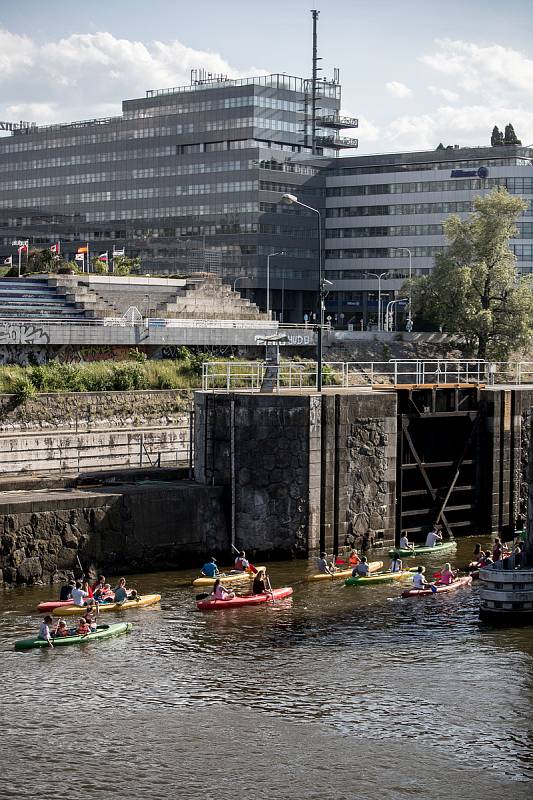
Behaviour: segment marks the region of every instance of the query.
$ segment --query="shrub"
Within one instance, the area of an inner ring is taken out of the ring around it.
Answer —
[[[14,394],[17,404],[21,404],[35,396],[37,391],[30,379],[26,376],[20,376],[15,379],[12,384],[12,394]]]

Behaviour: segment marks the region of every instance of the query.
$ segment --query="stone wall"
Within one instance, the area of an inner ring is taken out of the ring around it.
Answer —
[[[84,569],[112,573],[184,568],[202,563],[206,555],[215,554],[225,561],[230,561],[227,522],[222,512],[221,490],[185,482],[158,484],[86,491],[78,490],[21,494],[8,492],[0,495],[0,584],[47,582],[61,579],[69,571],[79,572],[80,561]]]

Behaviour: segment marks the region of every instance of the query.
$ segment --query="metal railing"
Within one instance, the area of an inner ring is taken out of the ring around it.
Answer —
[[[437,360],[396,360],[377,362],[323,362],[323,385],[346,388],[361,387],[416,385],[445,385],[470,384],[475,386],[484,385],[533,385],[533,362],[490,362],[479,360]],[[270,381],[274,372],[275,389],[300,389],[317,387],[317,366],[315,362],[296,362],[282,361],[277,368],[265,362],[229,362],[204,362],[202,369],[202,389],[207,390],[227,390],[242,389],[252,391],[259,391],[267,373]]]

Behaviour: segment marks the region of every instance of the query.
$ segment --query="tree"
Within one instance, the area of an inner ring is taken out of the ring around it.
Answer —
[[[512,124],[508,123],[505,128],[505,135],[503,141],[504,145],[520,145],[523,143],[517,137]]]
[[[449,217],[443,225],[449,244],[447,250],[437,255],[435,269],[426,277],[416,280],[413,284],[413,305],[416,314],[424,317],[445,331],[462,334],[480,359],[505,360],[513,350],[525,347],[529,343],[533,330],[533,285],[529,276],[521,277],[516,274],[516,258],[509,245],[509,241],[517,232],[515,221],[529,205],[522,198],[509,194],[505,188],[498,187],[487,196],[474,198],[475,213],[468,219],[462,220],[456,216]]]
[[[503,143],[503,133],[500,132],[498,127],[495,125],[492,132],[491,137],[491,146],[495,147],[496,146],[501,146]]]
[[[131,258],[124,256],[117,256],[112,260],[113,268],[113,274],[119,276],[126,276],[132,273],[140,273],[141,261],[139,257]]]
[[[444,150],[445,148],[442,142],[440,142],[436,149],[437,151]]]

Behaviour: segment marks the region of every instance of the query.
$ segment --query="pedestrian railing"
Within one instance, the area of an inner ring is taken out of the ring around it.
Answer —
[[[491,362],[479,360],[405,360],[346,362],[322,362],[322,382],[324,387],[335,386],[346,388],[357,387],[416,385],[526,385],[533,384],[533,362]],[[275,370],[274,389],[293,389],[314,388],[317,384],[317,363],[312,361],[300,362],[283,361],[277,366],[265,362],[228,361],[224,362],[203,362],[202,389],[207,390],[239,390],[260,391],[268,368],[270,381]]]

